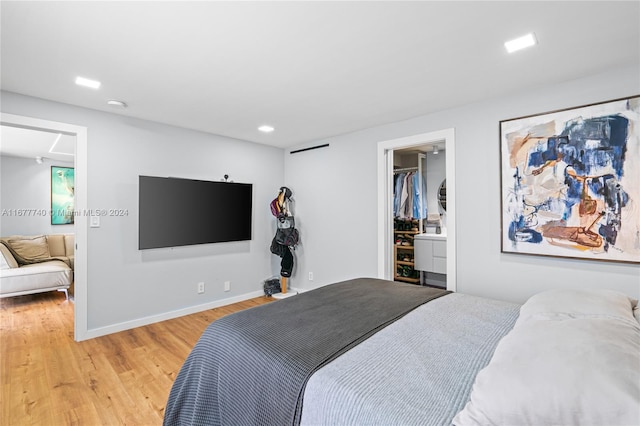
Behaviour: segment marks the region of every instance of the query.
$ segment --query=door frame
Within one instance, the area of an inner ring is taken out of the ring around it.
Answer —
[[[456,291],[457,285],[456,233],[455,164],[455,132],[454,127],[442,130],[384,141],[378,143],[377,152],[378,202],[378,278],[393,280],[393,274],[392,250],[393,244],[393,155],[394,150],[432,144],[444,144],[446,153],[447,207],[447,290]]]
[[[87,228],[88,220],[85,212],[88,212],[87,195],[87,171],[88,167],[87,152],[87,128],[81,126],[0,112],[0,125],[19,128],[58,133],[75,136],[75,147],[74,166],[75,170],[74,209],[76,213],[74,219],[74,236],[75,246],[74,269],[74,337],[75,341],[87,340],[88,322],[87,308],[88,304],[88,295],[87,266],[88,262],[87,243]]]

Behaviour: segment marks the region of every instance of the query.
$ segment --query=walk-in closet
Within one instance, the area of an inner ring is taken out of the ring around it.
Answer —
[[[394,151],[393,202],[393,254],[394,280],[408,283],[446,288],[446,245],[447,241],[446,212],[446,152],[443,144],[429,144]]]

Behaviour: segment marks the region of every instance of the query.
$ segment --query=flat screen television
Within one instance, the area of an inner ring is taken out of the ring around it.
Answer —
[[[139,176],[139,250],[147,249],[226,242],[251,240],[252,230],[252,184],[208,181],[166,177]]]

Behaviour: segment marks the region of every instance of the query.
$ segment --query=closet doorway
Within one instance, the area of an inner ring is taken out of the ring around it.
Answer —
[[[394,240],[392,244],[393,280],[402,282],[446,288],[446,256],[447,234],[446,189],[446,150],[444,144],[435,143],[394,150],[393,155],[394,190],[393,215]]]
[[[454,129],[446,129],[441,131],[422,134],[380,142],[378,148],[378,277],[386,279],[440,286],[452,291],[456,289],[455,163],[455,152]],[[394,192],[398,175],[402,173],[421,173],[424,171],[423,203],[427,205],[427,212],[419,215],[416,210],[404,220],[398,221],[398,207]],[[433,259],[423,256],[425,244],[441,244],[446,252]],[[416,259],[413,247],[416,241],[419,246],[420,257]],[[435,270],[439,273],[426,272],[416,273],[419,269],[431,271]],[[422,215],[422,219],[414,219]],[[437,263],[434,270],[433,262]],[[400,240],[400,246],[396,243]],[[446,276],[446,282],[442,279]]]

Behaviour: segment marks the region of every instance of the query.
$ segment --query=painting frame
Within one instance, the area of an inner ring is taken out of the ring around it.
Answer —
[[[500,154],[500,199],[501,253],[531,255],[586,260],[640,264],[640,94],[595,103],[502,120],[499,122]]]
[[[50,181],[50,203],[51,207],[50,214],[51,225],[70,225],[74,224],[75,194],[75,172],[73,167],[57,166],[51,166]]]

